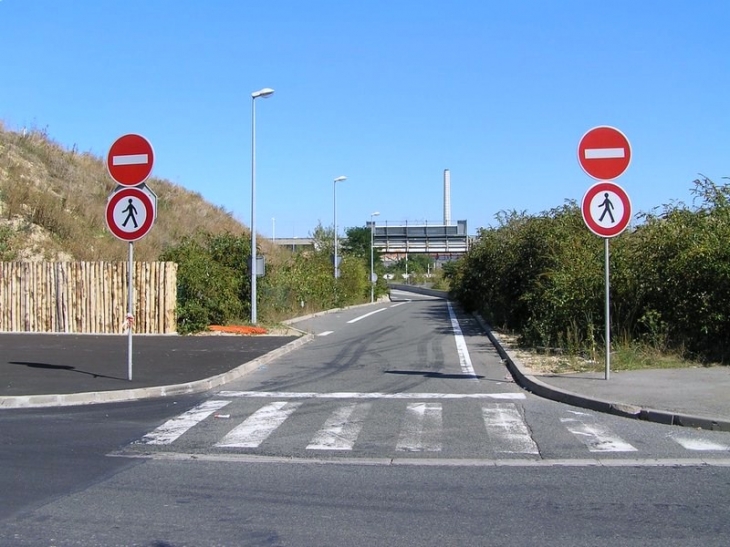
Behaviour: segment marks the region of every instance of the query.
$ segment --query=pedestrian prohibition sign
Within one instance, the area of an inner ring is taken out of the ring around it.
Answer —
[[[106,209],[106,222],[111,232],[118,238],[124,241],[132,242],[141,239],[150,231],[155,219],[155,206],[149,193],[140,188],[134,187],[130,188],[123,188],[115,192],[110,197]]]
[[[588,189],[582,201],[582,215],[585,223],[591,232],[601,237],[608,238],[616,236],[626,229],[631,217],[631,204],[627,193],[618,185],[609,181],[603,181],[595,184]]]

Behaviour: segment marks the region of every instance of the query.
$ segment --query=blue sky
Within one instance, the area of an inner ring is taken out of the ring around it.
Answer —
[[[617,181],[630,195],[635,213],[676,201],[691,203],[692,182],[701,172],[717,182],[730,175],[728,148],[730,141],[730,2],[711,0],[554,0],[550,1],[432,0],[281,0],[277,2],[151,0],[0,0],[0,46],[3,56],[0,90],[0,118],[9,129],[42,128],[58,143],[103,157],[116,138],[127,133],[141,133],[155,146],[154,175],[199,193],[249,226],[251,202],[251,93],[267,86],[276,90],[272,98],[256,100],[257,230],[266,237],[306,237],[319,224],[333,226],[334,177],[348,176],[336,189],[338,227],[363,226],[375,210],[381,223],[443,221],[443,170],[451,170],[451,221],[467,219],[470,234],[480,226],[496,226],[495,215],[502,210],[541,212],[581,198],[594,181],[578,166],[576,146],[589,128],[605,124],[620,128],[632,143],[632,164]]]

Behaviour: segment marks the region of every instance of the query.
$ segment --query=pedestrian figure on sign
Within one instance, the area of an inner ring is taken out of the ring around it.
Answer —
[[[135,217],[137,211],[133,204],[133,200],[131,198],[128,200],[128,204],[126,208],[122,210],[122,213],[127,213],[127,216],[122,225],[125,228],[130,219],[133,221],[134,228],[138,228],[138,224]]]
[[[611,211],[614,207],[612,203],[609,198],[609,193],[604,194],[605,199],[598,207],[604,207],[604,210],[598,220],[599,222],[603,221],[606,214],[608,214],[611,222],[615,224],[615,220]]]

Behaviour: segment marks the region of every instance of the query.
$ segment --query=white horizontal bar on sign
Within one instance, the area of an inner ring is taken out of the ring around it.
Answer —
[[[586,159],[604,159],[621,158],[625,157],[625,148],[598,148],[596,149],[585,149],[584,154]]]
[[[112,165],[135,165],[146,164],[149,162],[149,158],[148,154],[134,154],[130,155],[120,155],[112,157]]]

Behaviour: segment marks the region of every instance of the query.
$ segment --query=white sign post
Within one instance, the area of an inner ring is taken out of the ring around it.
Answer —
[[[107,168],[111,177],[120,185],[109,197],[105,214],[106,223],[113,235],[122,240],[129,242],[128,263],[128,303],[125,324],[128,335],[128,380],[132,381],[133,371],[132,355],[134,318],[134,283],[133,242],[145,236],[151,228],[156,217],[156,195],[144,183],[151,173],[154,160],[154,152],[150,143],[144,137],[134,134],[128,134],[117,139],[111,146],[107,156]]]

